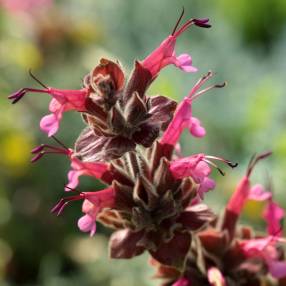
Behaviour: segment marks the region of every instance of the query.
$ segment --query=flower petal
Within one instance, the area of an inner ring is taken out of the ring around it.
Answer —
[[[200,120],[195,117],[191,117],[191,120],[189,129],[191,134],[196,137],[204,137],[206,135],[206,131],[205,131],[204,127],[201,126],[201,124]]]
[[[90,236],[93,236],[95,234],[96,230],[96,224],[95,219],[91,216],[87,214],[86,214],[78,220],[78,225],[79,229],[83,232],[90,232]]]
[[[263,216],[267,223],[267,228],[269,236],[270,235],[276,236],[280,236],[282,234],[282,230],[281,221],[284,217],[285,215],[285,211],[276,203],[271,200],[269,200],[269,202],[264,211]]]
[[[59,127],[59,123],[61,118],[61,114],[59,117],[55,114],[50,114],[43,117],[40,122],[40,127],[43,131],[47,133],[50,138],[52,136],[58,131]]]
[[[198,165],[204,157],[204,154],[196,154],[198,155],[194,155],[187,157],[181,158],[170,162],[170,170],[175,178],[181,179],[186,177],[193,176],[195,173],[198,177],[198,175],[195,171]],[[203,170],[198,171],[200,172],[199,176]],[[202,169],[201,165],[199,169]]]
[[[182,54],[177,57],[176,58],[175,65],[182,70],[186,72],[197,72],[197,68],[192,66],[192,59],[190,55],[188,54]]]
[[[216,185],[215,181],[207,177],[205,177],[203,181],[200,185],[198,190],[198,194],[201,200],[202,199],[204,198],[204,194],[214,189]]]
[[[183,131],[185,127],[189,127],[189,123],[192,116],[191,104],[191,100],[188,98],[184,98],[183,100],[178,106],[176,110],[173,118],[168,127],[164,133],[160,141],[161,144],[175,145],[178,141],[182,132]]]
[[[248,199],[258,201],[264,201],[270,199],[272,196],[271,192],[267,192],[262,185],[258,184],[255,184],[250,190],[249,194]]]
[[[104,175],[108,172],[109,165],[105,163],[101,162],[83,162],[76,157],[72,157],[71,160],[71,166],[72,170],[68,172],[68,179],[69,183],[67,185],[66,191],[70,191],[70,189],[75,189],[79,183],[79,177],[82,175],[90,176],[94,177],[98,179],[102,179]]]

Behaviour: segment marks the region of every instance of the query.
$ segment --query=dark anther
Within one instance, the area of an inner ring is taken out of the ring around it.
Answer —
[[[193,21],[195,25],[201,27],[206,28],[210,28],[211,26],[212,25],[208,24],[209,20],[208,18],[203,18],[205,19],[194,19]]]
[[[238,166],[238,163],[227,162],[228,165],[232,168],[234,168]]]
[[[220,84],[216,84],[214,87],[218,88],[222,88],[226,86],[227,84],[227,82],[224,82]]]

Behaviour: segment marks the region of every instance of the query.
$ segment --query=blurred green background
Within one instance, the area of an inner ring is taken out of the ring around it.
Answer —
[[[218,180],[218,188],[207,196],[208,201],[217,211],[225,203],[244,171],[250,157],[253,153],[271,149],[274,153],[273,157],[258,166],[252,181],[266,183],[273,179],[275,196],[285,206],[286,131],[285,127],[286,111],[285,89],[286,67],[286,0],[243,0],[237,1],[213,0],[160,0],[87,0],[83,1],[67,0],[0,0],[0,159],[0,285],[70,285],[142,286],[159,284],[149,278],[154,274],[147,262],[147,255],[128,261],[110,261],[107,257],[107,230],[100,226],[98,233],[93,239],[77,230],[76,221],[81,215],[81,203],[73,203],[60,218],[50,214],[51,207],[62,195],[70,162],[60,156],[49,156],[34,164],[30,164],[30,151],[36,144],[51,142],[39,129],[39,120],[47,111],[48,97],[37,94],[29,95],[16,106],[11,106],[6,96],[22,87],[38,85],[27,75],[30,67],[45,84],[58,88],[75,89],[80,87],[83,76],[96,65],[101,57],[118,59],[129,73],[135,59],[142,59],[151,51],[170,33],[184,5],[187,17],[209,17],[213,27],[209,29],[190,28],[178,41],[177,52],[189,52],[200,71],[196,74],[186,74],[172,67],[164,69],[149,91],[150,95],[160,93],[179,100],[186,95],[196,80],[210,69],[216,72],[215,82],[228,81],[228,87],[205,95],[193,104],[194,115],[201,119],[209,134],[203,140],[192,139],[188,133],[184,134],[182,144],[185,155],[200,152],[224,157],[240,163],[237,169],[228,171],[225,177],[214,175]],[[79,114],[69,113],[64,117],[58,137],[71,147],[83,126]],[[249,203],[245,210],[244,220],[251,221],[257,230],[264,227],[259,215],[264,205]],[[101,186],[91,178],[81,178],[81,190],[93,190]]]

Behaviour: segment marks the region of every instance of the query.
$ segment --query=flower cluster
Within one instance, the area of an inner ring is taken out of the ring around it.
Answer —
[[[111,258],[131,258],[147,251],[151,254],[151,262],[157,271],[156,276],[163,279],[163,286],[226,285],[257,286],[283,282],[286,275],[286,263],[281,245],[284,241],[282,234],[281,221],[284,217],[284,210],[274,201],[271,190],[264,188],[260,185],[251,186],[250,177],[257,162],[269,156],[269,152],[253,157],[245,175],[237,187],[221,216],[216,214],[204,202],[204,195],[215,188],[215,181],[209,176],[214,168],[224,175],[218,163],[234,168],[238,165],[222,158],[201,153],[183,157],[180,151],[179,140],[182,133],[186,128],[194,137],[203,137],[206,133],[199,120],[192,113],[192,104],[198,97],[214,88],[224,87],[224,83],[203,87],[214,74],[210,71],[198,81],[183,100],[179,104],[164,96],[150,96],[145,93],[164,67],[171,64],[186,72],[197,72],[196,68],[192,66],[192,59],[188,54],[176,55],[175,47],[178,37],[190,26],[209,28],[208,19],[190,19],[179,27],[183,13],[173,31],[155,50],[142,61],[135,61],[134,69],[126,82],[124,73],[119,63],[104,59],[84,78],[82,88],[78,90],[62,90],[46,86],[31,74],[43,88],[24,88],[9,96],[13,103],[17,102],[27,93],[45,93],[52,97],[49,108],[51,113],[43,117],[40,123],[40,128],[57,142],[57,146],[45,144],[38,146],[32,150],[34,163],[48,153],[64,154],[71,163],[71,169],[68,174],[68,182],[65,189],[69,194],[60,200],[51,211],[59,216],[68,204],[77,200],[83,200],[82,209],[83,215],[78,221],[79,229],[93,236],[96,232],[96,223],[99,222],[114,230],[110,240],[109,249]],[[68,148],[55,137],[64,113],[71,110],[80,112],[87,126],[80,134],[73,149]],[[238,224],[239,217],[247,200],[266,201],[263,217],[267,225],[267,234],[258,234],[249,227]],[[77,190],[80,176],[90,176],[100,180],[107,185],[104,190],[83,192]]]

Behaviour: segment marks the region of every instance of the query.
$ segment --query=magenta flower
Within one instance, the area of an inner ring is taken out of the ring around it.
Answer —
[[[183,16],[184,10],[176,25],[171,35],[170,35],[161,43],[159,47],[155,50],[141,62],[142,66],[150,72],[153,78],[157,76],[161,69],[168,65],[172,64],[182,70],[186,72],[196,72],[198,69],[192,66],[192,59],[190,55],[186,54],[182,54],[177,56],[175,52],[175,47],[177,38],[187,29],[191,26],[194,25],[201,27],[207,28],[212,27],[208,23],[210,19],[190,19],[178,29],[179,24]]]
[[[51,211],[59,216],[69,203],[83,199],[82,210],[83,215],[78,219],[77,225],[82,232],[88,232],[92,237],[96,232],[96,224],[99,222],[114,230],[109,240],[109,252],[112,259],[129,259],[145,252],[150,253],[152,265],[158,270],[154,277],[164,279],[162,286],[192,286],[196,285],[217,286],[244,286],[283,285],[283,280],[286,276],[286,263],[283,249],[279,245],[286,240],[282,238],[282,221],[286,213],[274,200],[272,190],[259,184],[252,186],[250,177],[257,162],[269,156],[271,151],[252,157],[245,174],[239,183],[221,215],[215,214],[203,200],[207,192],[214,189],[216,185],[210,175],[213,168],[225,176],[218,164],[223,163],[232,168],[238,165],[222,158],[201,153],[185,156],[181,152],[179,140],[184,129],[188,129],[194,137],[203,137],[206,133],[199,120],[193,116],[192,108],[194,100],[211,89],[223,87],[226,83],[201,87],[214,75],[210,71],[196,83],[188,95],[178,104],[164,96],[150,96],[146,94],[149,86],[164,67],[171,64],[187,72],[195,72],[191,58],[188,54],[176,55],[175,46],[177,38],[190,26],[210,27],[207,19],[191,19],[178,28],[183,12],[172,33],[142,62],[135,61],[134,68],[128,80],[118,62],[103,59],[84,77],[82,89],[76,90],[61,90],[47,87],[31,74],[34,79],[43,86],[43,89],[24,88],[9,96],[14,104],[28,92],[46,93],[52,96],[49,109],[51,113],[41,120],[40,126],[58,145],[43,144],[32,149],[32,163],[49,154],[63,155],[70,161],[71,169],[68,173],[68,182],[65,188],[72,195],[62,198]],[[67,147],[54,136],[58,129],[63,113],[72,110],[82,113],[86,126],[76,141],[73,149]],[[249,227],[239,223],[239,218],[248,199],[262,202],[266,205],[262,215],[267,225],[267,234],[257,233]],[[107,185],[103,190],[82,192],[78,190],[80,176],[88,176]],[[219,189],[217,195],[222,195]]]
[[[200,121],[196,118],[192,116],[192,103],[194,99],[195,99],[204,93],[214,88],[220,88],[225,86],[225,83],[220,85],[213,85],[208,87],[203,90],[199,91],[200,88],[213,76],[213,72],[209,72],[209,73],[201,78],[194,86],[187,97],[186,96],[178,106],[175,112],[174,117],[160,140],[160,143],[163,144],[175,146],[179,139],[181,134],[185,128],[189,129],[191,134],[196,137],[202,137],[206,134],[205,130],[201,125]]]
[[[81,112],[86,111],[85,105],[85,101],[89,92],[84,88],[80,90],[64,90],[56,89],[49,87],[47,87],[43,89],[28,88],[24,88],[20,90],[9,96],[9,99],[11,99],[13,104],[18,102],[27,92],[38,93],[45,93],[51,95],[53,98],[50,103],[49,108],[51,114],[43,117],[40,123],[40,126],[43,131],[47,133],[49,137],[53,136],[58,130],[60,121],[61,121],[63,113],[70,110],[75,110]]]
[[[78,225],[81,231],[86,232],[90,232],[91,236],[95,234],[96,230],[96,219],[98,214],[104,209],[113,207],[115,202],[115,193],[114,188],[110,187],[101,191],[91,192],[82,192],[77,195],[72,196],[61,199],[52,210],[52,212],[58,215],[62,213],[64,209],[70,202],[80,200],[84,200],[82,210],[86,214],[78,220]]]
[[[231,197],[227,205],[224,220],[224,228],[227,228],[232,236],[236,223],[236,222],[240,215],[244,206],[249,199],[253,199],[258,200],[267,199],[270,195],[264,192],[262,187],[255,186],[252,190],[250,180],[250,176],[256,164],[261,160],[268,157],[272,152],[267,152],[252,158],[250,162],[245,176],[241,180],[237,186],[234,193]]]
[[[203,154],[197,154],[191,156],[174,160],[170,162],[170,170],[175,178],[182,179],[182,178],[191,177],[195,183],[199,184],[198,195],[197,200],[203,199],[205,193],[215,188],[215,181],[209,178],[211,171],[210,165],[218,169],[220,173],[224,175],[223,171],[214,163],[210,160],[217,160],[221,161],[225,163],[229,166],[233,168],[237,166],[237,164],[234,164],[227,160],[220,158],[212,156],[208,156]]]

